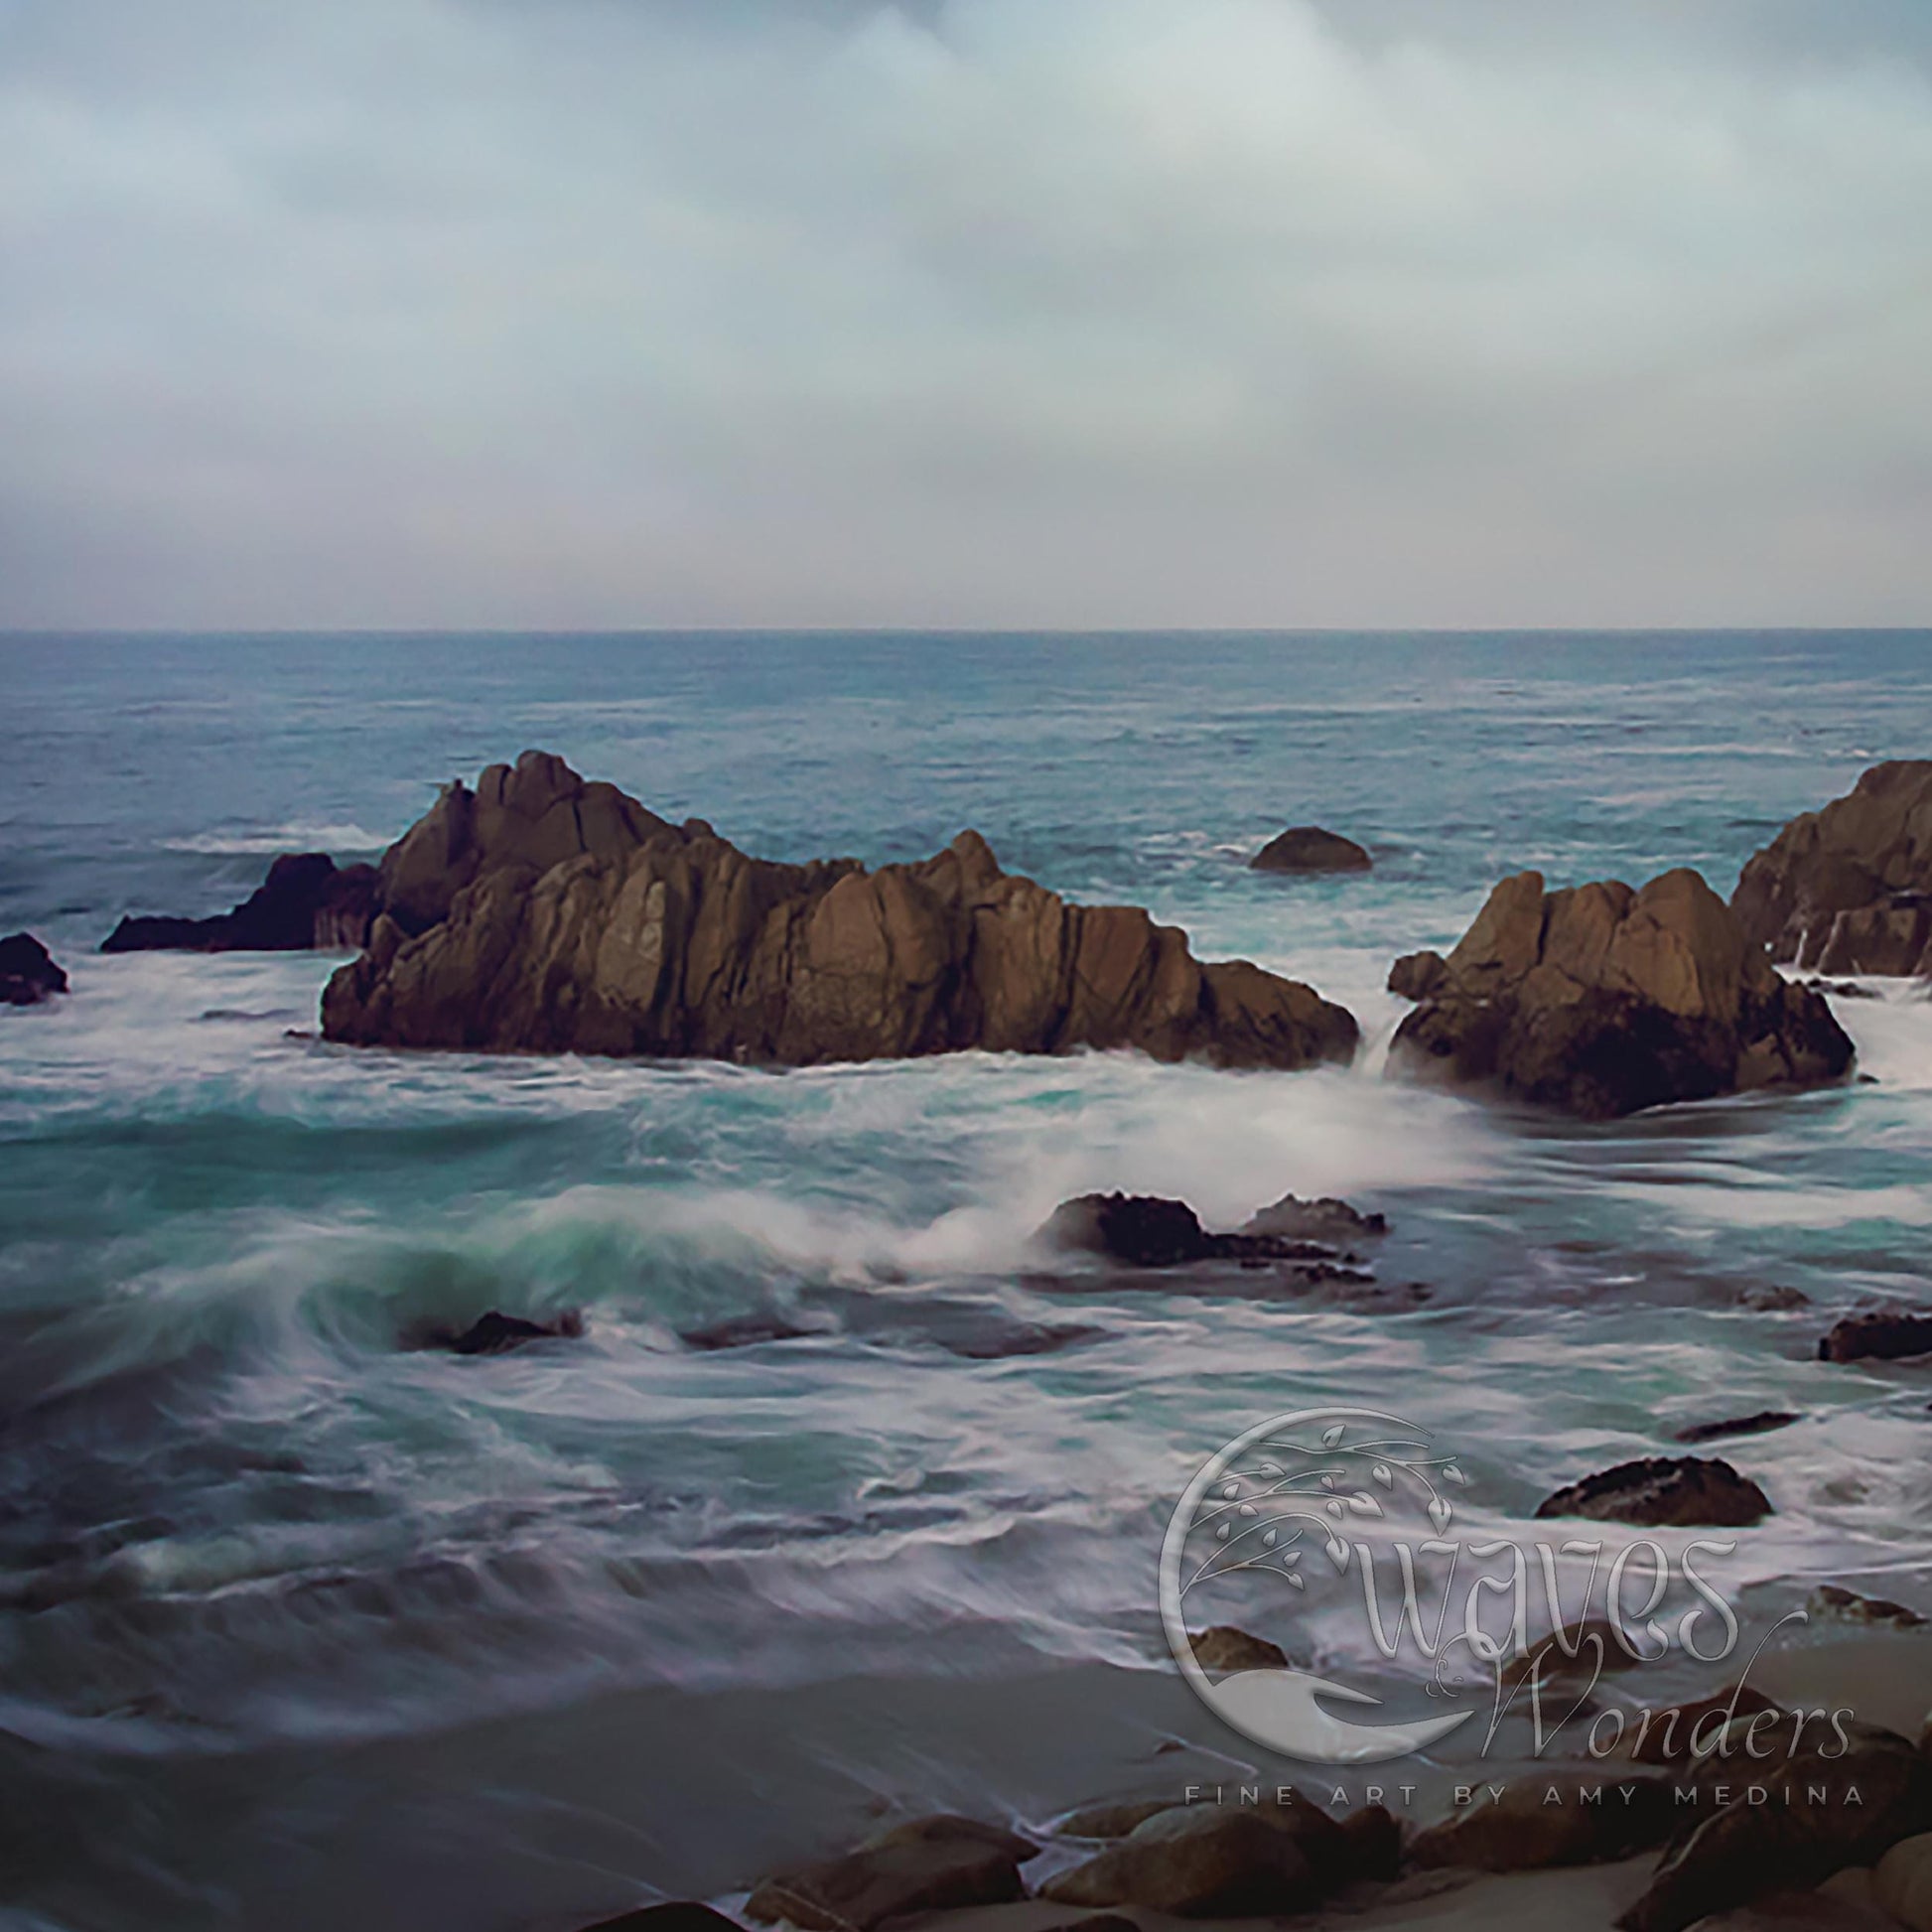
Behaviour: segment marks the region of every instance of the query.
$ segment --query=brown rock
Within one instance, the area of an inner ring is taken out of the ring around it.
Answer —
[[[997,1840],[1011,1836],[975,1824],[970,1832],[950,1829],[972,1821],[932,1820],[890,1829],[881,1839],[842,1858],[763,1880],[752,1893],[745,1908],[748,1917],[762,1924],[783,1920],[812,1932],[871,1932],[887,1919],[922,1912],[1010,1902],[1024,1895],[1016,1858]]]
[[[1341,873],[1370,871],[1373,863],[1369,851],[1350,839],[1316,827],[1298,827],[1282,832],[1264,846],[1250,862],[1251,869],[1283,873]]]
[[[22,931],[0,939],[0,1005],[23,1007],[39,1004],[69,989],[67,975],[37,938]]]
[[[181,950],[202,952],[339,950],[360,949],[366,943],[380,904],[377,872],[365,864],[339,869],[327,854],[315,853],[277,857],[261,887],[230,911],[205,918],[162,916],[123,917],[100,947],[107,954],[154,950]]]
[[[1056,1827],[1057,1836],[1084,1840],[1109,1841],[1124,1838],[1149,1819],[1179,1804],[1179,1799],[1164,1799],[1105,1803],[1081,1808],[1067,1815]]]
[[[582,1932],[741,1932],[736,1922],[703,1903],[673,1899],[645,1906],[584,1928]]]
[[[1752,1766],[1708,1763],[1701,1778],[1695,1820],[1681,1825],[1648,1890],[1618,1923],[1629,1932],[1680,1932],[1700,1920],[1777,1892],[1810,1890],[1842,1867],[1872,1864],[1895,1844],[1932,1829],[1932,1768],[1902,1736],[1855,1722],[1845,1724],[1846,1750],[1829,1728],[1791,1755]]]
[[[1844,1317],[1836,1323],[1819,1342],[1819,1359],[1846,1364],[1864,1359],[1902,1359],[1932,1354],[1932,1311],[1874,1311]]]
[[[1688,1764],[1717,1743],[1733,1721],[1748,1726],[1750,1720],[1768,1714],[1781,1721],[1785,1716],[1780,1705],[1743,1681],[1705,1698],[1655,1709],[1646,1708],[1634,1714],[1621,1737],[1622,1754],[1639,1763],[1662,1766]],[[1769,1724],[1759,1725],[1757,1736],[1760,1749],[1775,1726]]]
[[[1535,1512],[1538,1519],[1574,1517],[1650,1527],[1750,1526],[1770,1513],[1771,1505],[1759,1486],[1721,1458],[1651,1457],[1625,1463],[1583,1479],[1546,1499]]]
[[[1541,874],[1524,873],[1501,882],[1448,960],[1421,954],[1399,963],[1391,981],[1422,999],[1397,1032],[1391,1067],[1457,1085],[1488,1086],[1514,1098],[1591,1118],[1615,1118],[1650,1106],[1771,1086],[1815,1084],[1842,1077],[1852,1064],[1853,1046],[1820,996],[1786,983],[1697,873],[1679,869],[1636,891],[1613,882],[1547,894]]]
[[[1672,1830],[1674,1795],[1668,1781],[1607,1770],[1600,1773],[1553,1772],[1511,1778],[1501,1798],[1466,1807],[1455,1816],[1418,1834],[1409,1846],[1409,1863],[1424,1868],[1458,1867],[1504,1872],[1614,1862],[1663,1843]]]
[[[970,1843],[992,1847],[1017,1863],[1024,1863],[1037,1855],[1039,1847],[1030,1839],[1003,1826],[948,1813],[923,1815],[886,1826],[863,1842],[861,1851],[912,1845]]]
[[[491,1310],[461,1331],[437,1324],[420,1325],[404,1332],[403,1339],[405,1347],[435,1349],[466,1356],[501,1354],[541,1339],[579,1339],[585,1330],[581,1312],[569,1310],[551,1321],[537,1321]]]
[[[1307,1909],[1318,1901],[1332,1883],[1310,1855],[1300,1820],[1290,1824],[1286,1807],[1279,1823],[1261,1816],[1261,1808],[1241,1809],[1196,1805],[1163,1810],[1097,1857],[1049,1880],[1040,1895],[1055,1902],[1083,1906],[1133,1905],[1182,1916],[1278,1916]],[[1302,1812],[1330,1834],[1339,1834],[1332,1820],[1304,1806]]]
[[[1231,1626],[1214,1626],[1189,1637],[1196,1660],[1204,1671],[1221,1674],[1261,1669],[1285,1669],[1289,1663],[1286,1653],[1277,1645]]]
[[[1870,1625],[1883,1624],[1901,1628],[1915,1628],[1925,1624],[1926,1618],[1910,1607],[1890,1599],[1866,1597],[1835,1585],[1822,1585],[1814,1591],[1808,1606],[1814,1616]]]
[[[587,785],[556,759],[526,753],[514,769],[491,766],[474,794],[457,785],[383,859],[385,911],[365,955],[336,975],[323,998],[324,1036],[355,1044],[708,1057],[780,1065],[899,1057],[969,1049],[1026,1052],[1131,1047],[1167,1061],[1197,1057],[1232,1066],[1295,1067],[1353,1054],[1354,1020],[1310,990],[1243,962],[1200,965],[1181,934],[1133,907],[1073,906],[1030,881],[1004,874],[979,835],[965,832],[933,860],[867,873],[852,860],[783,865],[752,860],[698,822],[674,828],[610,786]]]
[[[1864,771],[1850,794],[1793,820],[1745,866],[1730,904],[1747,936],[1769,946],[1775,960],[1826,973],[1908,975],[1932,971],[1932,760],[1886,762]]]

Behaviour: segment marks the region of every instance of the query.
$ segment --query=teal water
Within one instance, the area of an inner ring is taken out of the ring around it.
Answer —
[[[1784,819],[1844,790],[1868,762],[1932,749],[1932,635],[1645,637],[594,637],[5,639],[0,931],[31,925],[69,967],[75,994],[55,1010],[0,1015],[0,1898],[24,1926],[171,1926],[558,1927],[656,1890],[726,1892],[785,1849],[817,1849],[879,1801],[1016,1811],[1083,1798],[1179,1723],[1160,1642],[1153,1581],[1166,1510],[1206,1453],[1260,1416],[1336,1401],[1397,1410],[1455,1442],[1480,1521],[1521,1516],[1550,1488],[1715,1416],[1796,1408],[1804,1424],[1725,1450],[1778,1505],[1737,1551],[1735,1581],[1767,1606],[1828,1578],[1932,1607],[1923,1375],[1821,1367],[1809,1357],[1832,1312],[1870,1296],[1923,1295],[1932,1200],[1932,1012],[1910,987],[1839,1005],[1870,1083],[1574,1129],[1384,1082],[1391,958],[1455,936],[1502,873],[1535,864],[1560,883],[1698,865],[1721,891]],[[1364,1020],[1354,1069],[1234,1076],[1114,1056],[1028,1062],[987,1057],[806,1072],[356,1053],[309,1037],[329,959],[101,957],[91,949],[124,911],[219,909],[289,848],[372,857],[454,776],[536,745],[765,856],[923,857],[970,823],[1008,864],[1078,899],[1144,902],[1211,957],[1241,955],[1309,979]],[[1224,1224],[1289,1191],[1342,1193],[1395,1223],[1379,1274],[1432,1288],[1428,1311],[1400,1316],[1091,1286],[1041,1266],[1027,1237],[1063,1195],[1102,1185],[1183,1195]],[[398,1350],[403,1328],[492,1309],[587,1311],[585,1341],[484,1362]],[[1244,867],[1265,836],[1312,820],[1361,838],[1378,859],[1368,879],[1284,883]],[[763,1311],[806,1331],[799,1339],[700,1353],[680,1333]],[[1754,1312],[1738,1295],[1777,1284],[1812,1298],[1798,1312]],[[1347,1662],[1360,1640],[1311,1611],[1308,1643]]]

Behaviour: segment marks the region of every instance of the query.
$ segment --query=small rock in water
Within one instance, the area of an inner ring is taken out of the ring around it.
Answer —
[[[1577,1517],[1648,1527],[1737,1527],[1753,1525],[1771,1512],[1771,1504],[1759,1486],[1723,1459],[1652,1457],[1621,1464],[1564,1488],[1545,1500],[1535,1512],[1538,1519]]]
[[[942,1817],[894,1826],[870,1844],[844,1857],[765,1879],[750,1894],[745,1915],[760,1923],[787,1922],[809,1932],[870,1932],[887,1920],[917,1913],[1011,1902],[1025,1895],[1017,1864],[1036,1849],[1016,1835],[973,1821]]]
[[[1774,1285],[1760,1288],[1755,1287],[1742,1290],[1736,1296],[1737,1305],[1753,1311],[1770,1312],[1791,1312],[1812,1307],[1811,1297],[1795,1287]]]
[[[727,1318],[703,1328],[679,1331],[679,1339],[687,1346],[701,1352],[714,1352],[774,1342],[808,1338],[812,1331],[796,1325],[782,1315],[765,1311]]]
[[[1815,1590],[1808,1606],[1814,1615],[1868,1624],[1888,1624],[1903,1628],[1923,1626],[1927,1618],[1907,1606],[1889,1599],[1866,1597],[1834,1585],[1823,1585]]]
[[[1841,1318],[1819,1342],[1819,1358],[1829,1362],[1848,1363],[1865,1359],[1904,1359],[1932,1353],[1932,1311],[1873,1311]]]
[[[1215,1260],[1261,1265],[1273,1262],[1331,1264],[1345,1259],[1335,1242],[1350,1237],[1375,1237],[1388,1231],[1381,1215],[1363,1215],[1341,1200],[1303,1201],[1292,1195],[1255,1215],[1243,1229],[1229,1233],[1209,1232],[1189,1204],[1178,1199],[1112,1193],[1090,1193],[1061,1202],[1035,1238],[1065,1250],[1101,1254],[1132,1267],[1165,1268]],[[1358,1272],[1350,1279],[1370,1279]]]
[[[1288,829],[1269,841],[1250,861],[1250,869],[1283,873],[1347,873],[1370,871],[1373,863],[1370,853],[1355,841],[1318,827],[1307,826]]]
[[[1798,1414],[1790,1412],[1763,1411],[1747,1417],[1688,1426],[1676,1432],[1673,1440],[1681,1444],[1695,1445],[1732,1438],[1773,1432],[1794,1425],[1803,1419]]]
[[[1305,1199],[1291,1192],[1253,1215],[1240,1232],[1254,1236],[1270,1236],[1302,1241],[1341,1244],[1353,1239],[1374,1239],[1388,1234],[1388,1219],[1379,1212],[1362,1212],[1343,1200],[1332,1197]]]
[[[499,1354],[538,1340],[580,1338],[585,1331],[582,1313],[568,1310],[551,1322],[541,1322],[491,1310],[462,1332],[439,1326],[420,1327],[405,1334],[405,1345],[415,1348],[438,1349],[464,1356]]]
[[[1277,1645],[1231,1626],[1214,1626],[1189,1637],[1196,1660],[1205,1672],[1230,1673],[1261,1669],[1282,1669],[1288,1666],[1287,1654]]]
[[[1064,1249],[1102,1254],[1135,1267],[1163,1268],[1203,1260],[1211,1255],[1210,1238],[1192,1208],[1183,1201],[1114,1192],[1084,1195],[1061,1203],[1040,1230],[1040,1239]]]
[[[0,939],[0,1005],[24,1007],[40,1004],[53,996],[69,992],[69,977],[35,936],[23,931]]]

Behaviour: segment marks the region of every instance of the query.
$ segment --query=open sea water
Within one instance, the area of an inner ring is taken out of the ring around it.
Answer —
[[[1615,635],[583,635],[0,638],[0,930],[33,928],[70,971],[71,999],[0,1018],[0,1922],[58,1928],[557,1928],[666,1892],[721,1895],[897,1806],[1035,1818],[1234,1744],[1176,1686],[1155,1610],[1159,1541],[1180,1486],[1212,1449],[1266,1415],[1338,1402],[1396,1412],[1455,1447],[1477,1524],[1524,1518],[1549,1489],[1714,1418],[1789,1408],[1803,1423],[1720,1450],[1767,1488],[1777,1513],[1741,1537],[1731,1578],[1767,1617],[1823,1580],[1932,1607],[1931,1375],[1813,1360],[1833,1314],[1866,1299],[1924,1296],[1932,1191],[1932,1009],[1915,985],[1837,1003],[1866,1081],[1581,1128],[1385,1081],[1394,956],[1455,939],[1499,876],[1534,865],[1558,885],[1694,865],[1726,895],[1749,853],[1881,758],[1932,755],[1932,634]],[[357,1052],[314,1037],[323,956],[98,956],[122,912],[220,910],[289,849],[372,859],[454,778],[534,745],[765,857],[921,858],[974,825],[1006,864],[1078,900],[1142,902],[1211,957],[1243,956],[1311,981],[1364,1023],[1356,1066],[1298,1074],[984,1056],[803,1071]],[[1061,1197],[1108,1187],[1178,1195],[1227,1226],[1288,1191],[1339,1194],[1392,1219],[1377,1275],[1433,1291],[1421,1313],[1377,1313],[1055,1273],[1029,1238]],[[585,1339],[483,1360],[399,1349],[412,1323],[464,1324],[487,1310],[586,1312]],[[1372,876],[1292,882],[1246,869],[1267,836],[1309,821],[1368,844]],[[1297,1639],[1325,1668],[1368,1663],[1353,1625],[1310,1609]],[[680,1335],[752,1314],[806,1331],[796,1339],[701,1352]],[[1812,1306],[1765,1312],[1740,1295],[1795,1288]]]

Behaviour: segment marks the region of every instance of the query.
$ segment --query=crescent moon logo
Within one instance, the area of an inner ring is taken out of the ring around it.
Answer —
[[[1205,1706],[1248,1739],[1305,1762],[1359,1765],[1383,1762],[1426,1749],[1473,1717],[1471,1709],[1414,1722],[1357,1723],[1324,1705],[1381,1708],[1374,1696],[1291,1667],[1245,1669],[1215,1680],[1202,1667],[1188,1629],[1185,1599],[1197,1587],[1238,1572],[1271,1575],[1298,1592],[1307,1587],[1302,1559],[1315,1553],[1340,1575],[1356,1560],[1345,1531],[1385,1516],[1400,1499],[1425,1497],[1431,1530],[1440,1536],[1454,1512],[1443,1488],[1465,1480],[1452,1458],[1429,1455],[1430,1434],[1400,1419],[1369,1410],[1333,1409],[1283,1414],[1249,1429],[1210,1457],[1188,1484],[1171,1520],[1161,1557],[1160,1597],[1165,1636],[1183,1676]]]

